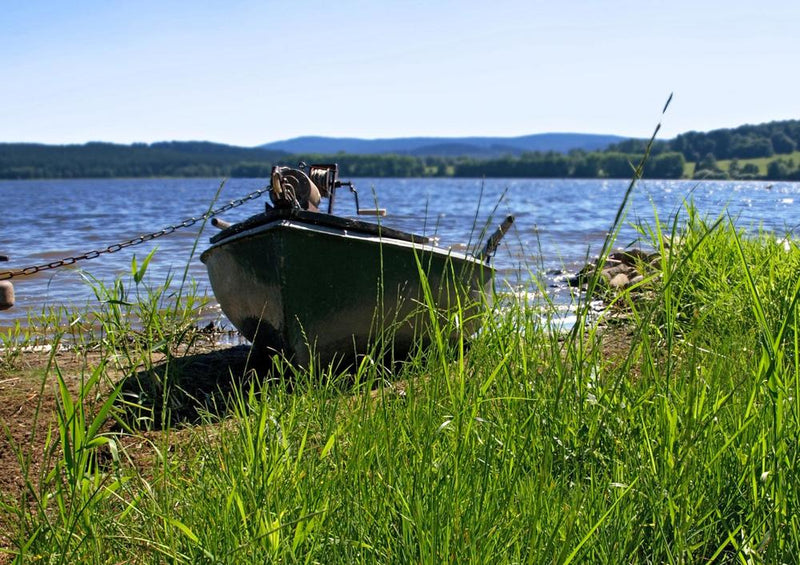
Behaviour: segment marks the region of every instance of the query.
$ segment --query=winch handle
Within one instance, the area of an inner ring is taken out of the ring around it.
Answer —
[[[372,216],[386,216],[387,212],[386,208],[361,208],[359,202],[358,193],[355,187],[351,181],[337,181],[337,187],[343,186],[347,186],[352,194],[354,195],[357,215]]]
[[[373,209],[360,209],[356,210],[358,215],[370,216],[386,216],[387,210],[383,208]]]

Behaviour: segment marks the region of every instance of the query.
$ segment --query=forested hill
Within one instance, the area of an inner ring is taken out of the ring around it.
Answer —
[[[396,154],[372,154],[284,151],[261,148],[245,148],[207,142],[168,142],[126,145],[93,142],[82,145],[55,145],[0,143],[0,179],[136,177],[268,177],[273,164],[294,164],[298,162],[338,162],[342,177],[407,177],[430,176],[497,177],[631,178],[632,164],[640,161],[647,142],[637,139],[620,141],[601,150],[572,149],[566,153],[555,150],[517,152],[509,150],[498,156],[471,156],[465,153],[471,145],[460,146],[450,141],[431,155]],[[790,180],[800,180],[800,120],[788,120],[705,132],[686,132],[673,139],[655,142],[644,174],[651,178],[724,178]]]
[[[280,160],[288,156],[285,152],[258,148],[245,148],[207,142],[162,142],[150,144],[138,143],[128,145],[94,142],[81,145],[55,145],[0,143],[0,178],[13,179],[48,178],[156,177],[173,177],[230,176],[238,164],[255,162],[262,163]]]
[[[701,179],[723,178],[763,178],[771,180],[800,180],[800,162],[796,153],[800,146],[800,120],[785,120],[753,125],[744,125],[734,128],[719,129],[706,132],[689,131],[671,140],[656,142],[651,154],[674,153],[682,155],[685,161],[694,163],[692,177]],[[609,147],[607,151],[625,153],[643,153],[644,145],[643,140],[628,140]],[[724,165],[717,161],[725,161]]]
[[[456,138],[428,137],[374,139],[342,138],[309,136],[274,142],[262,145],[264,149],[280,150],[291,153],[337,154],[341,152],[360,155],[396,154],[423,157],[474,157],[481,158],[502,157],[510,155],[517,156],[527,152],[550,152],[566,153],[572,150],[595,151],[604,149],[613,143],[624,141],[624,137],[612,135],[569,133],[544,133],[515,137],[462,137]]]
[[[765,158],[791,154],[800,147],[800,120],[786,120],[754,125],[745,125],[730,129],[719,129],[706,132],[691,131],[679,135],[671,140],[657,142],[654,148],[654,153],[674,151],[682,154],[687,161],[696,162],[711,158],[719,160]],[[644,140],[628,140],[609,146],[608,151],[629,152],[641,152],[645,144]]]
[[[680,135],[668,142],[669,149],[683,153],[685,158],[690,161],[699,161],[711,154],[717,159],[744,159],[762,157],[771,157],[777,154],[791,154],[800,144],[800,120],[788,120],[755,125],[745,125],[732,129],[719,129],[704,133],[691,131]]]

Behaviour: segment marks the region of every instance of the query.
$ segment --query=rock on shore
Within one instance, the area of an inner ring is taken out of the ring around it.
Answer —
[[[602,293],[604,290],[619,291],[630,288],[642,282],[648,276],[658,271],[661,255],[657,252],[649,252],[638,249],[629,249],[610,253],[605,261],[601,264],[598,282],[601,284],[595,290]],[[599,266],[594,262],[586,265],[574,276],[569,279],[569,285],[573,287],[585,288],[595,274]]]

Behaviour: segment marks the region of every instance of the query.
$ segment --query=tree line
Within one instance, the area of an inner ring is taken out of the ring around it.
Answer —
[[[604,151],[534,152],[496,158],[399,155],[395,154],[357,155],[341,153],[333,155],[296,155],[260,148],[245,148],[207,142],[168,142],[126,145],[93,142],[82,145],[0,144],[0,179],[147,177],[268,177],[273,164],[293,164],[299,162],[338,162],[342,177],[413,177],[434,176],[554,178],[630,178],[646,149],[645,140],[632,139],[609,146]],[[671,140],[654,142],[643,174],[650,178],[676,179],[684,176],[687,162],[694,162],[694,178],[762,178],[776,180],[800,180],[800,159],[797,163],[790,155],[800,147],[800,119],[705,132],[686,132]],[[765,177],[753,163],[740,164],[739,159],[770,158]],[[730,160],[726,170],[717,161]]]
[[[138,143],[127,145],[98,142],[92,142],[80,145],[51,145],[20,143],[0,143],[0,178],[7,179],[146,177],[210,177],[229,176],[233,167],[244,161],[256,161],[271,162],[283,158],[286,153],[255,148],[244,148],[207,142],[162,142],[150,144]]]
[[[218,177],[267,178],[274,164],[337,162],[342,177],[423,177],[427,176],[552,178],[557,177],[592,178],[631,178],[634,164],[639,162],[642,154],[573,151],[568,154],[535,152],[493,159],[446,157],[422,157],[407,155],[353,155],[341,153],[334,155],[307,154],[293,155],[260,149],[247,149],[202,142],[170,142],[154,144],[136,144],[129,146],[106,143],[90,143],[83,145],[57,146],[30,144],[0,144],[0,179],[150,177]],[[671,152],[657,155],[647,163],[647,174],[655,178],[681,178],[685,161],[679,153]]]
[[[488,160],[465,160],[455,165],[453,175],[459,177],[481,177],[562,178],[631,178],[637,165],[641,160],[644,154],[624,153],[615,151],[599,152],[585,152],[577,150],[564,155],[552,152],[523,154],[518,158],[510,157]],[[650,178],[677,179],[683,175],[685,160],[680,153],[666,152],[650,158],[645,165],[644,174]]]
[[[800,163],[790,156],[800,148],[800,120],[784,120],[755,125],[743,125],[736,128],[726,128],[703,132],[690,131],[679,135],[674,139],[656,142],[652,148],[652,155],[668,152],[679,152],[688,163],[695,162],[693,177],[701,179],[749,179],[762,178],[770,180],[800,180]],[[642,140],[627,140],[609,147],[607,151],[632,152],[642,152],[646,143]],[[761,174],[756,164],[739,162],[748,159],[767,159],[766,175]],[[717,163],[722,160],[730,161],[725,169]]]

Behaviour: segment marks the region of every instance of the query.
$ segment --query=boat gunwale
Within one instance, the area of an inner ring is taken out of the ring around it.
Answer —
[[[382,225],[319,212],[314,212],[297,209],[281,209],[271,208],[266,211],[229,226],[219,233],[210,238],[211,244],[219,242],[236,234],[258,226],[268,224],[278,220],[294,220],[316,226],[325,226],[345,230],[350,230],[417,243],[430,243],[430,238],[392,228]]]
[[[450,257],[459,260],[476,264],[494,270],[490,263],[482,258],[472,254],[432,245],[429,238],[425,238],[425,243],[396,238],[381,234],[381,229],[376,236],[354,228],[335,227],[321,224],[311,224],[302,218],[278,217],[266,222],[260,222],[227,235],[223,238],[219,238],[220,234],[211,239],[212,245],[202,253],[200,259],[205,263],[208,255],[211,251],[222,247],[227,244],[247,238],[258,236],[266,232],[285,228],[316,233],[379,244],[387,244]],[[405,235],[413,235],[386,228],[388,233],[401,233]],[[361,225],[365,222],[356,222]],[[231,228],[242,224],[236,224]]]

